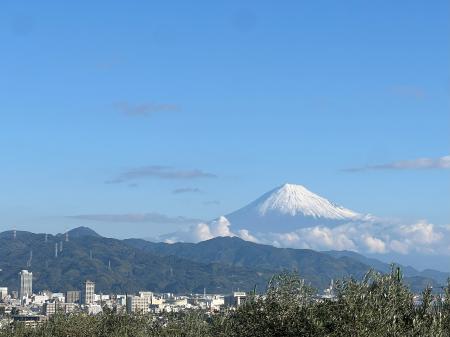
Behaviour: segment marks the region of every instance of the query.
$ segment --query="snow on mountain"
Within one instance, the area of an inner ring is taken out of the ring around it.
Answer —
[[[324,198],[310,191],[302,185],[286,184],[265,194],[248,205],[226,216],[231,223],[233,229],[245,229],[255,232],[273,232],[288,231],[318,225],[331,226],[362,219],[364,216],[358,213],[335,204]]]
[[[299,213],[317,218],[344,219],[354,218],[360,215],[350,210],[334,204],[326,199],[319,196],[310,191],[301,185],[286,184],[270,192],[257,201],[258,210],[261,215],[265,215],[266,213],[275,211],[293,216],[297,215]]]

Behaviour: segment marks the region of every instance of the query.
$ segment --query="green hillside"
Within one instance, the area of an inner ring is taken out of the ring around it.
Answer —
[[[309,284],[320,290],[328,286],[331,280],[352,277],[359,279],[370,269],[370,265],[350,256],[325,253],[302,249],[285,249],[248,242],[237,238],[221,237],[195,244],[187,243],[165,244],[136,239],[120,240],[102,237],[88,228],[78,228],[69,232],[69,241],[62,235],[49,235],[24,232],[17,232],[14,240],[12,231],[0,233],[0,285],[15,290],[18,286],[18,274],[21,269],[27,269],[33,272],[34,291],[42,290],[63,291],[81,288],[84,280],[90,279],[96,282],[96,293],[130,293],[142,290],[182,293],[203,292],[205,287],[208,292],[221,293],[228,293],[234,290],[251,290],[256,285],[260,291],[264,291],[266,284],[272,275],[286,270],[298,272]],[[405,280],[413,290],[422,289],[425,284],[438,285],[432,278],[415,276]],[[55,245],[58,245],[58,256],[55,258]],[[33,255],[29,264],[31,250]],[[64,248],[60,252],[61,242]]]
[[[194,262],[176,257],[162,257],[130,246],[119,240],[90,235],[84,236],[71,235],[69,242],[65,242],[63,236],[48,236],[46,243],[44,234],[35,234],[27,232],[17,232],[16,240],[12,240],[12,232],[5,232],[0,234],[0,270],[0,284],[8,287],[13,290],[18,288],[18,271],[27,268],[33,272],[34,291],[48,289],[55,291],[63,291],[73,289],[80,289],[84,280],[89,279],[96,281],[96,291],[106,293],[112,292],[117,293],[134,292],[145,289],[164,292],[188,293],[193,292],[203,292],[204,287],[210,292],[226,293],[236,289],[248,290],[253,288],[255,284],[262,288],[273,273],[269,271],[229,266],[211,263],[206,264]],[[63,241],[63,251],[58,253],[58,258],[54,256],[55,244]],[[33,253],[31,267],[27,267],[27,263],[31,249]]]

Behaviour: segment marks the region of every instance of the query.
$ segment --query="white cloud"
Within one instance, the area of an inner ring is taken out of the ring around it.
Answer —
[[[367,247],[369,252],[374,253],[385,253],[386,251],[386,244],[380,239],[374,237],[370,235],[366,235],[363,239],[364,242]]]
[[[287,247],[320,250],[356,250],[357,248],[351,237],[354,230],[349,226],[344,226],[332,228],[321,226],[313,226],[315,227],[303,228],[292,232],[280,233],[258,234],[260,235],[255,237],[261,242],[275,245],[279,247]]]
[[[400,232],[402,236],[407,239],[416,244],[431,244],[436,242],[442,239],[442,233],[436,231],[434,225],[427,222],[423,220],[413,225],[404,225],[400,227]]]
[[[326,249],[349,250],[355,250],[355,244],[346,232],[344,228],[334,228],[322,227],[316,226],[318,227],[306,228],[298,231],[304,242],[303,245],[305,246],[307,245],[314,249]]]
[[[208,223],[201,223],[191,226],[188,230],[175,233],[164,237],[165,242],[174,242],[178,241],[197,242],[206,240],[219,236],[236,236],[248,241],[273,245],[277,247],[284,247],[323,250],[349,250],[364,253],[374,253],[379,254],[396,253],[405,255],[413,253],[428,254],[439,254],[450,255],[450,225],[440,226],[424,221],[408,224],[398,224],[385,220],[372,218],[368,221],[349,223],[334,227],[320,226],[313,226],[289,232],[273,233],[253,233],[246,229],[233,230],[232,225],[224,216]]]
[[[261,242],[275,245],[279,247],[306,248],[318,250],[350,250],[362,253],[373,253],[382,254],[391,253],[407,254],[411,253],[440,254],[450,254],[450,231],[449,226],[439,226],[423,221],[406,225],[382,222],[369,222],[351,223],[335,227],[317,226],[299,229],[293,232],[283,233],[257,234],[247,233],[254,236]]]
[[[212,221],[209,223],[200,223],[190,226],[188,230],[180,231],[162,236],[158,238],[163,241],[168,243],[179,242],[196,242],[208,240],[215,237],[224,236],[232,237],[237,235],[231,231],[230,226],[230,222],[224,217],[222,216],[217,219]],[[251,238],[250,234],[248,237]]]
[[[340,250],[351,250],[363,253],[374,253],[383,254],[392,252],[405,255],[410,253],[441,254],[445,254],[450,255],[450,231],[449,226],[438,226],[424,221],[420,221],[416,223],[399,225],[394,223],[378,222],[372,222],[352,223],[332,228],[324,227],[311,227],[298,230],[293,233],[280,233],[271,237],[266,237],[267,243],[271,241],[276,242],[278,246],[300,248],[309,248],[319,250],[333,249]]]
[[[251,235],[249,231],[245,229],[238,231],[238,236],[244,240],[252,242],[259,243],[259,241],[255,236]]]
[[[193,236],[196,240],[197,241],[201,241],[208,240],[214,237],[208,225],[204,223],[201,223],[194,226]]]
[[[390,249],[394,252],[399,253],[404,255],[409,253],[409,247],[407,243],[397,240],[396,241],[395,239],[390,242]]]
[[[234,236],[236,235],[231,232],[230,228],[231,224],[226,217],[222,216],[217,219],[212,221],[209,226],[214,236]]]

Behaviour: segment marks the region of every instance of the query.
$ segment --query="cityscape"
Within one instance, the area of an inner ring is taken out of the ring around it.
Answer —
[[[33,326],[43,322],[53,315],[58,314],[69,314],[79,312],[84,312],[90,315],[100,314],[105,306],[119,312],[145,314],[150,313],[157,314],[161,312],[177,312],[190,309],[194,310],[198,309],[207,310],[212,313],[229,308],[235,308],[246,301],[246,293],[237,291],[225,296],[221,294],[206,294],[206,288],[204,294],[178,295],[170,293],[154,293],[150,291],[141,291],[137,294],[95,294],[95,281],[86,280],[82,286],[82,290],[70,290],[63,293],[53,293],[49,290],[33,294],[33,274],[27,270],[21,270],[18,279],[19,291],[8,292],[8,287],[0,287],[0,313],[11,315],[9,319],[3,318],[0,322],[0,326],[9,324],[13,321],[23,322],[28,325]]]

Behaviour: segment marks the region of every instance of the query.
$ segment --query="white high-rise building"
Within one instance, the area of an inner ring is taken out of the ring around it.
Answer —
[[[8,294],[8,288],[6,287],[0,287],[0,300],[2,300],[6,298]]]
[[[19,297],[21,301],[24,297],[28,297],[32,295],[32,273],[27,270],[22,270],[19,274],[19,280],[20,284],[19,291]]]
[[[95,282],[87,280],[86,280],[84,284],[83,294],[82,298],[83,300],[83,304],[91,304],[95,302]]]

